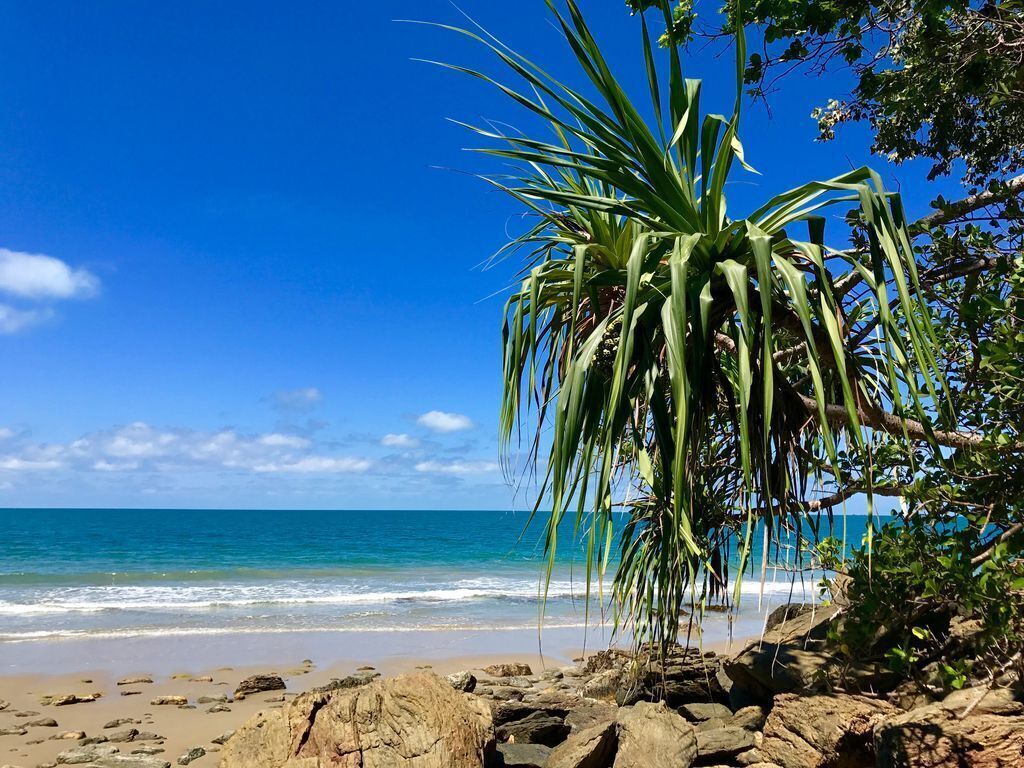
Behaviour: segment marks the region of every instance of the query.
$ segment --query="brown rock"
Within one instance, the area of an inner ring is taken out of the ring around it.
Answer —
[[[641,702],[633,706],[620,710],[616,722],[618,745],[613,768],[688,768],[693,762],[697,753],[697,738],[693,728],[685,719],[662,703],[656,704]]]
[[[260,674],[251,676],[240,682],[233,695],[236,699],[260,692],[278,690],[284,690],[286,686],[282,678],[276,675],[264,675]]]
[[[755,734],[744,729],[734,726],[726,726],[718,728],[700,731],[696,732],[697,751],[702,764],[711,764],[728,761],[755,746]]]
[[[180,706],[189,704],[186,696],[176,695],[165,695],[153,698],[150,703],[154,706]]]
[[[614,723],[610,722],[584,730],[572,735],[564,742],[553,750],[544,768],[607,768],[612,762],[616,748],[616,732]]]
[[[942,701],[888,718],[877,725],[874,734],[874,744],[879,768],[939,768],[944,765],[960,768],[1014,768],[1024,765],[1024,705],[1008,690],[989,691],[965,718],[962,713],[979,698],[979,692],[969,689],[955,692]]]
[[[484,702],[453,690],[447,682],[431,673],[423,672],[377,681],[357,689],[311,692],[298,696],[279,710],[260,712],[243,725],[225,744],[220,764],[224,768],[481,768],[493,745],[489,707]]]
[[[786,768],[832,768],[836,766],[874,765],[872,737],[874,726],[883,719],[899,712],[896,708],[885,702],[858,696],[842,695],[799,696],[790,694],[775,696],[775,702],[764,727],[764,737],[760,749],[763,759]]]
[[[483,672],[492,677],[506,677],[527,676],[532,675],[532,669],[528,664],[522,663],[506,663],[492,665],[483,668]]]
[[[153,683],[152,677],[148,675],[141,675],[139,676],[133,676],[124,678],[118,681],[117,684],[119,686],[141,684],[149,684]]]

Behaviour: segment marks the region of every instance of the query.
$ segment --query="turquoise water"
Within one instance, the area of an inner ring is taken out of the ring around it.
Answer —
[[[27,510],[0,510],[0,643],[45,639],[160,636],[302,631],[371,632],[535,628],[538,624],[540,577],[544,556],[538,542],[542,527],[539,520],[527,529],[526,513],[447,511]],[[548,594],[546,627],[582,627],[586,614],[582,597],[581,544],[562,545]],[[778,600],[792,592],[795,599],[811,599],[816,593],[814,575],[771,572],[764,592]],[[848,541],[859,542],[866,518],[847,518]],[[761,593],[757,578],[747,578],[744,593]],[[590,622],[600,620],[601,604],[593,604]],[[573,541],[568,526],[563,541]]]

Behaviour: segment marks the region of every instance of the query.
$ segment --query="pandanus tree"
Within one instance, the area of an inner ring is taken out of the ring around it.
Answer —
[[[508,457],[522,450],[541,465],[537,510],[551,508],[546,528],[549,579],[563,519],[570,515],[587,535],[587,590],[602,578],[615,548],[620,548],[611,583],[615,625],[639,640],[667,643],[676,639],[682,615],[715,596],[734,603],[760,521],[769,540],[831,505],[819,496],[826,485],[836,497],[874,489],[870,457],[879,433],[909,450],[974,439],[940,430],[942,382],[903,207],[874,172],[864,167],[772,197],[740,219],[728,216],[726,182],[736,169],[750,171],[739,136],[744,55],[742,29],[736,35],[737,89],[732,115],[701,114],[701,82],[685,78],[679,50],[670,47],[661,66],[643,19],[641,44],[651,102],[638,108],[615,76],[575,2],[548,3],[551,11],[586,80],[581,88],[566,86],[483,30],[453,29],[485,45],[520,83],[513,86],[476,70],[447,66],[492,83],[550,130],[540,136],[467,125],[488,143],[480,150],[514,165],[513,174],[488,179],[526,207],[534,223],[501,252],[525,254],[525,266],[506,306],[501,433]],[[843,247],[828,245],[824,214],[831,211],[845,215]],[[730,547],[738,553],[739,573],[728,570]]]

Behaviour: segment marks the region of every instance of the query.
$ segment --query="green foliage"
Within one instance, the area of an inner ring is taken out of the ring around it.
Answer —
[[[747,24],[757,24],[763,31],[763,49],[749,56],[744,76],[757,94],[769,95],[779,78],[800,64],[817,73],[830,67],[850,66],[857,80],[850,98],[831,99],[816,112],[822,139],[831,139],[838,124],[868,120],[875,135],[874,150],[897,162],[919,157],[933,160],[932,176],[949,173],[956,162],[963,161],[969,182],[980,184],[1017,172],[1024,164],[1024,64],[1020,42],[1024,37],[1024,4],[1019,0],[902,0],[894,3],[875,0],[754,0],[750,3],[727,0],[726,9],[731,18],[725,29],[730,35],[737,14]],[[678,17],[662,39],[665,44],[687,42],[692,36],[697,14],[690,0],[674,9]],[[632,9],[653,4],[628,2]]]
[[[491,83],[550,128],[550,136],[507,134],[491,127],[472,129],[491,144],[481,151],[516,165],[511,175],[488,179],[529,209],[536,223],[502,252],[525,252],[526,265],[506,307],[502,436],[511,449],[523,421],[530,422],[530,456],[547,455],[536,510],[552,504],[546,546],[553,563],[560,522],[567,514],[588,531],[587,588],[603,577],[615,539],[622,542],[621,560],[612,581],[616,626],[629,628],[635,641],[674,642],[686,603],[700,616],[705,600],[740,582],[725,566],[732,545],[746,564],[758,520],[776,537],[786,525],[798,530],[811,512],[816,477],[824,469],[839,475],[841,452],[851,467],[869,477],[871,453],[865,418],[910,453],[906,417],[929,418],[943,386],[927,307],[921,297],[911,240],[898,196],[886,192],[878,175],[865,168],[798,186],[737,219],[727,215],[726,183],[735,168],[748,169],[739,135],[745,45],[738,35],[736,102],[730,116],[701,113],[701,83],[684,78],[678,50],[670,48],[666,70],[657,63],[645,21],[641,40],[651,101],[646,111],[637,107],[615,78],[575,2],[565,1],[565,15],[549,3],[594,97],[557,80],[486,33],[456,30],[486,46],[522,84],[513,87],[476,71],[444,65]],[[866,246],[855,252],[826,244],[823,212],[855,210]],[[613,531],[613,509],[622,505],[629,513],[624,532]],[[917,424],[917,439],[937,447],[931,428]],[[852,279],[861,287],[855,299],[841,286]]]

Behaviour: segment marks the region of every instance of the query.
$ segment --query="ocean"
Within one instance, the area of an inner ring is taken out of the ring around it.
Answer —
[[[536,630],[539,624],[541,579],[545,558],[540,542],[541,521],[526,528],[528,514],[491,511],[286,511],[224,510],[0,509],[0,644],[111,638],[222,636],[250,633],[385,633],[496,630]],[[562,545],[548,592],[544,627],[581,629],[588,617],[583,597],[582,544]],[[758,577],[746,577],[740,611],[759,614],[787,599],[810,600],[817,598],[817,575],[770,572],[763,590]],[[846,521],[848,542],[859,543],[866,518],[849,516]],[[596,597],[590,606],[589,623],[601,624],[604,605]],[[725,616],[710,612],[706,623],[725,623]],[[566,527],[564,542],[571,542],[571,529]]]

